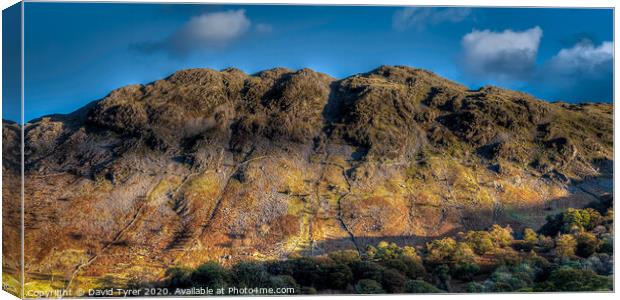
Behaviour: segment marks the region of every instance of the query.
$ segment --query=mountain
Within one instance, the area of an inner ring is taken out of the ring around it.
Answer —
[[[474,91],[419,68],[383,66],[369,72],[338,80],[308,69],[293,71],[281,67],[249,75],[239,70],[188,69],[149,84],[125,86],[71,114],[46,116],[25,124],[25,259],[26,281],[35,281],[45,274],[60,274],[69,285],[79,281],[82,286],[93,285],[95,278],[111,277],[117,280],[162,278],[167,267],[178,265],[194,266],[212,259],[227,265],[245,259],[281,259],[294,255],[317,255],[339,249],[355,249],[363,253],[367,245],[383,240],[417,246],[431,238],[456,235],[459,231],[487,228],[493,224],[510,225],[517,233],[525,227],[540,228],[546,217],[570,207],[581,207],[612,192],[613,162],[613,108],[612,104],[545,102],[524,93],[488,86]],[[19,217],[19,127],[14,123],[3,121],[3,200],[5,269],[18,269]]]

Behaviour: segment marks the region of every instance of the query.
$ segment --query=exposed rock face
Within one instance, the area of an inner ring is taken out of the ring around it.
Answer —
[[[169,265],[194,265],[210,260],[231,261],[256,258],[282,258],[296,252],[310,256],[341,248],[364,250],[366,244],[384,240],[415,244],[431,237],[453,234],[461,230],[484,228],[494,223],[538,227],[547,215],[566,207],[584,205],[599,195],[611,192],[613,149],[612,104],[572,104],[544,102],[526,94],[489,86],[473,91],[423,70],[404,67],[383,67],[339,81],[311,70],[272,69],[251,76],[232,68],[220,72],[206,69],[183,70],[155,83],[124,87],[72,114],[45,117],[25,124],[26,273],[59,273],[79,281],[92,276],[157,279]],[[14,152],[20,128],[3,122],[5,182],[19,175],[19,152]],[[4,226],[5,242],[18,236],[13,228]],[[16,218],[15,210],[5,210],[5,219]],[[3,195],[15,192],[3,186]]]

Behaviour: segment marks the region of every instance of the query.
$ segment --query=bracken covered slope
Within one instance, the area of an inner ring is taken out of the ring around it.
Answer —
[[[217,71],[206,69],[184,70],[151,84],[126,86],[71,114],[44,117],[25,124],[25,225],[26,283],[43,284],[50,276],[62,279],[62,286],[101,286],[101,278],[120,280],[160,278],[167,267],[178,265],[194,266],[209,260],[231,263],[245,259],[282,259],[292,254],[317,255],[338,249],[356,249],[363,252],[366,245],[385,240],[403,244],[419,244],[428,239],[470,229],[481,229],[496,223],[517,228],[541,226],[546,216],[569,207],[580,207],[612,191],[613,129],[612,104],[583,104],[549,103],[519,92],[489,86],[474,91],[421,69],[386,66],[341,80],[307,69],[296,71],[280,68],[249,75],[235,69]],[[4,182],[15,180],[19,173],[18,126],[3,121]],[[17,242],[19,235],[9,221],[18,219],[16,185],[4,184],[4,249]],[[18,257],[5,256],[5,269],[17,268]]]

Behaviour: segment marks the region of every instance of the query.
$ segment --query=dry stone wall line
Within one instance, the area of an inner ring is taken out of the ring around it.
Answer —
[[[357,239],[344,220],[344,217],[342,207],[342,200],[351,194],[352,185],[348,176],[346,168],[338,164],[333,163],[327,161],[327,155],[326,158],[320,164],[336,166],[341,169],[342,175],[346,182],[347,190],[344,194],[338,197],[337,202],[337,218],[342,228],[348,235],[355,247],[359,255],[362,255],[363,253],[357,240]]]
[[[199,240],[203,238],[209,228],[211,223],[214,219],[221,205],[223,198],[228,187],[239,170],[241,166],[242,166],[252,161],[266,157],[267,156],[263,156],[259,157],[250,159],[250,158],[257,148],[255,146],[247,152],[242,161],[234,166],[228,175],[225,183],[223,187],[220,191],[215,201],[215,204],[209,216],[201,226],[201,232],[196,237],[192,238],[191,244],[188,249],[183,250],[181,254],[177,258],[173,260],[173,264],[177,264],[187,253],[192,251],[198,244]]]
[[[106,244],[99,252],[95,254],[89,259],[85,262],[77,266],[74,270],[64,290],[70,291],[71,286],[77,276],[79,275],[80,271],[89,266],[94,262],[102,255],[111,247],[115,244],[120,241],[123,236],[129,231],[129,229],[135,225],[139,219],[140,216],[145,207],[148,203],[150,191],[146,196],[141,196],[137,197],[142,201],[138,209],[131,218],[130,222],[119,231],[115,236],[112,241]]]

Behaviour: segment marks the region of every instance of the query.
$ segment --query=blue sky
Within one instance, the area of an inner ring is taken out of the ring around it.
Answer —
[[[380,65],[408,65],[428,69],[440,75],[475,88],[490,84],[526,91],[548,100],[612,102],[613,10],[596,9],[434,8],[314,6],[265,6],[117,4],[73,3],[69,4],[25,3],[25,78],[26,120],[53,113],[68,113],[92,101],[103,97],[113,89],[129,84],[146,83],[165,77],[179,69],[201,67],[220,69],[233,66],[249,73],[280,66],[296,69],[307,67],[340,78],[373,69]],[[10,114],[5,113],[5,118],[14,119]]]

